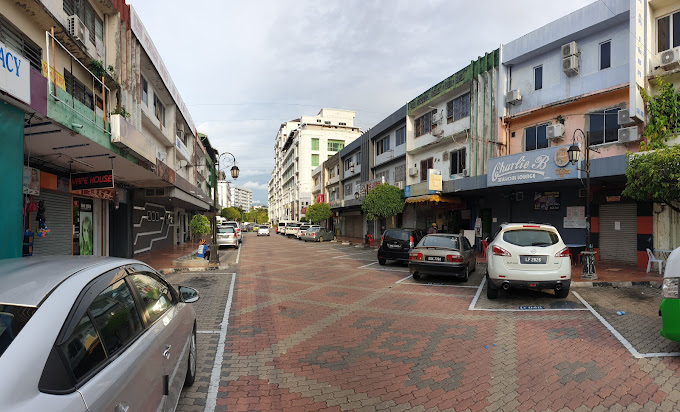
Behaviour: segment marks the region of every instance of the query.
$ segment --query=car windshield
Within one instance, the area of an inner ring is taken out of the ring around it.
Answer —
[[[425,236],[418,245],[418,247],[431,247],[438,248],[455,249],[459,249],[459,240],[457,237],[439,236]]]
[[[310,232],[316,232],[320,231],[320,228],[318,227],[311,227],[311,228],[307,230]]]
[[[399,240],[408,241],[410,240],[410,232],[401,230],[397,231],[389,231],[389,230],[385,232],[385,238],[388,239],[395,239]]]
[[[0,356],[1,356],[35,313],[38,308],[7,305],[0,304]]]
[[[531,246],[544,247],[556,244],[559,240],[559,236],[554,232],[546,230],[526,229],[520,229],[516,230],[508,230],[503,235],[503,240],[511,244],[519,246]]]
[[[218,233],[234,233],[234,228],[232,227],[219,227],[218,229]]]

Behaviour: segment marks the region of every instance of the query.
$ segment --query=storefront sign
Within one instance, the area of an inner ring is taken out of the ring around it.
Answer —
[[[133,151],[138,156],[150,162],[155,163],[157,150],[156,146],[149,137],[140,132],[121,115],[113,115],[110,117],[111,129],[111,142],[117,146]]]
[[[442,175],[440,170],[434,169],[428,169],[428,190],[433,191],[442,191]]]
[[[23,193],[30,195],[40,195],[40,170],[33,168],[24,166],[23,171]]]
[[[315,203],[324,203],[325,199],[325,195],[323,194],[318,194],[316,197]]]
[[[105,171],[101,171],[84,173],[79,173],[71,174],[71,190],[95,189],[100,188],[110,188],[114,187],[114,180],[112,170]]]
[[[577,165],[567,164],[563,166],[563,151],[569,146],[560,146],[536,150],[490,159],[487,177],[487,187],[549,181],[571,179],[578,178]]]
[[[630,67],[629,80],[629,109],[631,118],[635,118],[640,122],[644,122],[645,118],[645,108],[640,89],[645,87],[646,64],[648,57],[645,56],[647,31],[646,25],[647,19],[646,15],[648,6],[647,1],[637,0],[630,0],[630,11],[631,17],[629,23],[629,30],[632,35],[632,41],[629,42],[630,46],[630,56],[633,63]]]
[[[86,196],[106,200],[113,201],[115,197],[115,188],[107,188],[105,189],[85,189],[80,191],[80,194]]]
[[[179,137],[176,137],[176,144],[177,154],[182,158],[188,162],[190,161],[191,157],[189,152],[186,146]]]
[[[382,183],[382,178],[378,178],[365,182],[361,182],[359,192],[361,196],[365,196],[368,192]]]
[[[29,104],[31,103],[30,82],[30,64],[28,60],[14,50],[7,47],[4,43],[0,42],[0,89],[5,91],[16,98]]]
[[[609,202],[620,202],[621,198],[621,196],[606,196],[606,201]]]

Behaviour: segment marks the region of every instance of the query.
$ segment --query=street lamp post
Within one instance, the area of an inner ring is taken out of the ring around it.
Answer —
[[[585,133],[580,129],[576,129],[573,134],[572,143],[568,150],[569,160],[573,166],[580,160],[581,150],[575,140],[577,131],[581,133],[585,146],[585,157],[584,161],[585,169],[576,169],[586,172],[586,247],[585,251],[581,253],[583,266],[582,279],[597,279],[595,268],[595,256],[596,252],[593,251],[591,241],[591,223],[590,200],[590,150],[591,152],[589,134]]]
[[[218,211],[217,202],[218,197],[217,192],[217,176],[216,176],[214,187],[214,203],[215,215],[213,218],[213,230],[212,243],[210,246],[210,263],[214,263],[219,264],[219,247],[217,243],[217,215]],[[231,155],[233,165],[230,171],[233,179],[237,179],[239,175],[239,169],[236,165],[236,160],[234,155],[229,152],[224,152],[217,155],[216,162],[216,174],[219,175],[219,166],[221,157],[225,155]]]

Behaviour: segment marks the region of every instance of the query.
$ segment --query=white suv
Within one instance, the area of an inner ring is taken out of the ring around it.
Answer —
[[[556,298],[564,298],[568,296],[571,280],[571,261],[568,247],[564,243],[556,228],[550,225],[527,223],[503,223],[488,246],[487,251],[487,298],[492,299],[498,298],[498,289],[520,288],[541,290],[542,289],[554,289]]]
[[[238,222],[234,221],[225,221],[220,224],[220,226],[229,226],[233,227],[236,233],[236,237],[240,245],[242,242],[242,234],[240,226]]]

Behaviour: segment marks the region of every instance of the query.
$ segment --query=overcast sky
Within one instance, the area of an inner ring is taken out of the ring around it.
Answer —
[[[241,172],[235,184],[253,190],[253,200],[267,204],[267,185],[273,166],[274,139],[281,123],[304,115],[316,115],[322,107],[356,110],[355,125],[366,130],[419,94],[460,69],[479,56],[588,4],[594,0],[549,1],[543,0],[483,1],[453,0],[373,1],[369,0],[257,1],[194,0],[189,2],[177,0],[128,0],[143,21],[189,110],[198,130],[208,135],[212,143],[220,152],[227,151],[234,154]]]

